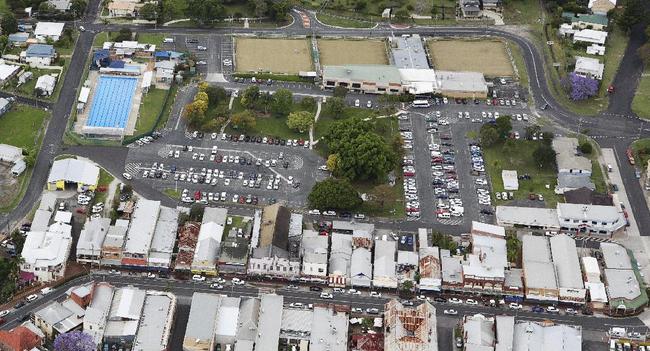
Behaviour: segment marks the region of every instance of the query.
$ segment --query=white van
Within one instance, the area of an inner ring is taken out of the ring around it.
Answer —
[[[166,43],[174,43],[174,39],[172,38],[164,38],[163,42]]]
[[[42,295],[46,295],[52,291],[52,288],[48,287],[41,289],[41,293]]]

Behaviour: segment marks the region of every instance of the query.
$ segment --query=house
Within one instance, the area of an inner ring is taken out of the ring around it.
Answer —
[[[204,211],[202,223],[198,238],[191,266],[192,273],[197,274],[204,274],[214,276],[217,274],[217,266],[220,248],[228,213],[227,209],[206,207]]]
[[[45,42],[48,38],[54,41],[58,41],[60,38],[64,28],[65,23],[46,22],[38,22],[34,31],[35,38],[41,42]]]
[[[579,29],[590,29],[602,31],[608,26],[608,19],[606,15],[592,14],[576,14],[569,12],[563,12],[562,15],[563,20],[569,23],[573,27]]]
[[[4,63],[0,63],[0,85],[4,84],[14,77],[21,71],[21,67],[17,65],[8,64]],[[2,105],[7,105],[2,107],[5,107],[5,111],[0,110],[1,111],[0,115],[6,113],[6,107],[8,107],[8,100],[3,98],[4,101]]]
[[[32,67],[46,66],[50,66],[52,62],[56,57],[56,53],[52,45],[42,44],[31,44],[21,55],[21,60],[27,63]]]
[[[543,236],[524,235],[522,239],[522,257],[525,286],[525,298],[531,300],[557,302],[559,297],[559,291],[555,267],[553,264],[548,238]]]
[[[22,154],[22,149],[11,145],[5,144],[0,144],[0,164],[6,164],[11,166],[11,171],[13,176],[17,176],[21,174],[26,169],[26,165],[24,161],[24,157]],[[0,106],[4,105],[4,101],[9,102],[5,99],[0,97]]]
[[[0,350],[9,351],[38,350],[38,347],[43,345],[43,339],[36,333],[25,326],[21,325],[9,330],[0,330]]]
[[[110,17],[134,17],[135,15],[136,3],[132,1],[126,1],[114,0],[109,3],[107,7]]]
[[[302,251],[302,266],[301,275],[304,277],[312,277],[325,278],[327,277],[328,255],[328,236],[322,235],[316,231],[312,230],[303,230],[301,249]]]
[[[384,240],[375,240],[374,260],[373,265],[374,270],[373,273],[372,286],[379,288],[397,288],[398,284],[396,274],[396,258],[395,258],[397,246],[397,242]]]
[[[82,329],[86,306],[85,302],[89,298],[91,290],[84,286],[78,286],[69,291],[67,297],[62,301],[55,301],[41,309],[34,312],[33,318],[33,322],[38,328],[42,330],[48,340],[52,340],[58,335]]]
[[[49,226],[48,231],[28,231],[21,255],[23,261],[20,266],[21,271],[33,274],[36,280],[43,282],[53,281],[64,277],[68,257],[70,252],[72,242],[71,227],[70,225],[58,222]]]
[[[604,45],[608,35],[608,32],[589,29],[585,29],[577,31],[573,34],[573,43],[579,42],[590,43],[595,44]],[[603,1],[609,1],[605,0]]]
[[[602,80],[603,76],[604,68],[604,64],[597,59],[586,57],[576,56],[576,62],[574,72],[578,75],[583,77],[590,78],[598,80]]]
[[[18,33],[13,33],[8,35],[8,40],[11,45],[18,47],[22,47],[27,45],[27,42],[29,38],[29,33],[21,32],[16,32]]]
[[[603,56],[605,55],[606,47],[602,45],[594,44],[592,44],[586,48],[586,53],[592,55],[598,55]]]
[[[62,12],[66,12],[70,10],[71,6],[71,0],[47,0],[47,3],[51,5],[55,10]]]
[[[291,219],[291,214],[288,209],[280,204],[275,204],[264,208],[262,215],[257,247],[253,246],[253,253],[249,259],[248,270],[248,275],[268,275],[288,278],[293,277],[297,277],[300,273],[300,259],[299,244],[295,246],[291,245],[289,231]]]
[[[476,18],[481,16],[480,1],[476,0],[459,0],[459,5],[461,13],[464,18]]]
[[[608,12],[616,7],[617,1],[615,0],[589,0],[588,7],[591,11],[594,14],[606,16]]]
[[[35,91],[41,96],[51,96],[54,92],[56,85],[57,79],[56,75],[52,74],[44,75],[38,77],[35,87]]]
[[[333,89],[339,86],[344,87],[352,91],[374,94],[399,94],[403,92],[402,82],[398,67],[386,65],[347,65],[341,66],[327,65],[323,66],[322,83],[323,87],[327,89]]]
[[[425,301],[416,307],[406,307],[397,300],[393,299],[384,305],[384,350],[407,351],[438,351],[436,308],[427,301]]]
[[[591,160],[581,155],[578,151],[578,142],[577,138],[559,137],[553,139],[552,146],[556,154],[556,162],[558,171],[557,176],[558,181],[554,191],[558,194],[562,194],[567,191],[573,190],[584,187],[595,189],[595,186],[591,180],[592,164]],[[576,68],[579,66],[576,63]]]

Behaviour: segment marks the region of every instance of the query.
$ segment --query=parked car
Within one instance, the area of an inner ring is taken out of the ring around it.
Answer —
[[[199,275],[193,275],[192,278],[193,281],[197,281],[201,282],[206,280],[207,279],[203,276]]]
[[[459,313],[456,310],[452,309],[447,309],[442,312],[446,315],[456,315]]]

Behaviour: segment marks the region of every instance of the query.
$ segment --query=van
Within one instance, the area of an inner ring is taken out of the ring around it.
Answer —
[[[166,43],[174,43],[174,40],[175,39],[171,38],[167,37],[169,38],[164,38],[163,42]]]
[[[52,288],[48,287],[41,289],[41,293],[42,295],[46,295],[52,291]]]

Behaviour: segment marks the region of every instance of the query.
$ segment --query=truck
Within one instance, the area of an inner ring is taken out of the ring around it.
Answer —
[[[635,161],[632,149],[630,148],[629,148],[626,150],[626,154],[628,158],[628,160],[631,165],[635,165]]]

